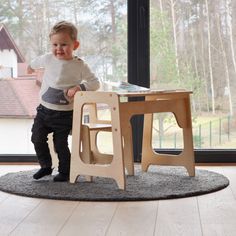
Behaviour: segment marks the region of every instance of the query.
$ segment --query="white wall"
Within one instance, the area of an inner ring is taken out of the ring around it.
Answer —
[[[31,130],[33,122],[33,119],[22,119],[0,118],[0,155],[3,154],[35,154],[34,146],[31,142]],[[70,135],[68,139],[69,145],[70,147],[71,145],[72,139]]]
[[[13,69],[13,76],[15,79],[18,75],[17,68],[17,56],[14,51],[15,50],[5,50],[1,51],[0,49],[0,66],[6,67],[10,68],[9,67]],[[0,72],[1,74],[1,70]],[[1,75],[0,77],[1,79]]]
[[[33,121],[33,119],[14,119],[8,118],[6,119],[0,118],[0,154],[35,154],[34,148],[33,145],[30,140],[31,138],[31,129]]]

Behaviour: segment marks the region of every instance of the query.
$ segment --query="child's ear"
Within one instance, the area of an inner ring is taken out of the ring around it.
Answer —
[[[79,48],[80,44],[79,41],[75,41],[74,44],[74,50],[77,50],[75,49]]]

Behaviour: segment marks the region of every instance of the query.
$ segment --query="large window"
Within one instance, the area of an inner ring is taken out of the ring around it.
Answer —
[[[211,149],[235,149],[236,145],[236,133],[235,104],[236,85],[235,81],[236,75],[235,34],[236,30],[236,3],[232,0],[203,1],[173,0],[150,0],[150,60],[151,88],[156,89],[185,89],[193,91],[191,105],[192,103],[192,118],[194,146],[196,150]],[[182,133],[175,122],[173,115],[169,114],[158,114],[154,122],[154,139],[153,146],[156,148],[182,148]]]
[[[95,1],[87,0],[49,0],[35,0],[37,1],[25,0],[18,1],[12,0],[7,1],[0,0],[0,23],[4,23],[12,38],[25,58],[27,63],[36,56],[40,55],[50,50],[49,39],[48,37],[50,28],[58,21],[65,20],[73,22],[78,28],[78,35],[80,42],[80,48],[74,53],[83,59],[87,62],[98,77],[103,81],[115,81],[120,80],[127,81],[127,0],[99,0]],[[33,119],[29,117],[20,117],[19,114],[14,116],[13,111],[11,111],[11,116],[0,117],[0,154],[34,154],[34,150],[30,140]],[[0,82],[10,78],[1,76]],[[14,89],[18,90],[21,85],[18,83],[17,88],[15,85]],[[25,80],[25,76],[21,76],[22,81]],[[38,94],[33,95],[38,97]]]
[[[144,86],[149,86],[149,71],[150,73],[150,88],[155,89],[173,89],[184,88],[193,91],[192,100],[193,132],[195,149],[208,154],[205,150],[215,150],[214,154],[218,153],[221,161],[225,160],[227,151],[231,151],[231,160],[235,160],[236,133],[235,108],[235,98],[236,56],[235,52],[236,12],[236,3],[232,0],[203,1],[175,0],[150,0],[150,14],[148,8],[149,0],[74,0],[66,1],[62,0],[10,1],[0,0],[0,22],[5,24],[27,61],[49,50],[48,35],[50,27],[59,20],[68,20],[73,22],[78,26],[81,48],[75,53],[88,62],[100,79],[105,80],[121,80]],[[34,153],[30,140],[32,119],[18,121],[14,119],[4,117],[0,119],[0,144],[0,154],[21,154]],[[177,150],[182,148],[182,133],[175,122],[172,114],[163,114],[155,115],[153,147],[160,150],[169,148]],[[141,119],[134,126],[134,148],[137,152],[135,158],[140,154],[141,126]],[[149,63],[149,44],[150,46],[150,66]]]

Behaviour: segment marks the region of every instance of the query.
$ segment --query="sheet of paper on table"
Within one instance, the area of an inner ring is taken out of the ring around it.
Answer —
[[[119,81],[115,82],[106,81],[101,83],[103,84],[102,85],[101,90],[104,91],[122,92],[136,92],[151,91],[149,90],[151,89],[140,86],[128,83],[128,82]]]
[[[186,91],[185,89],[167,90],[161,89],[163,90],[154,90],[144,87],[136,85],[126,82],[120,81],[114,82],[108,81],[104,81],[103,83],[102,81],[101,91],[106,91],[117,92],[120,94],[125,93],[123,94],[130,93],[160,93],[177,92]]]

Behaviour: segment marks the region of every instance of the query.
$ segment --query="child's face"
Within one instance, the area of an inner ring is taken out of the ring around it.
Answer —
[[[53,55],[57,58],[61,60],[71,60],[73,57],[73,50],[74,50],[79,47],[79,42],[71,39],[71,38],[68,33],[64,32],[60,32],[51,36],[50,41],[51,41],[52,51]]]

